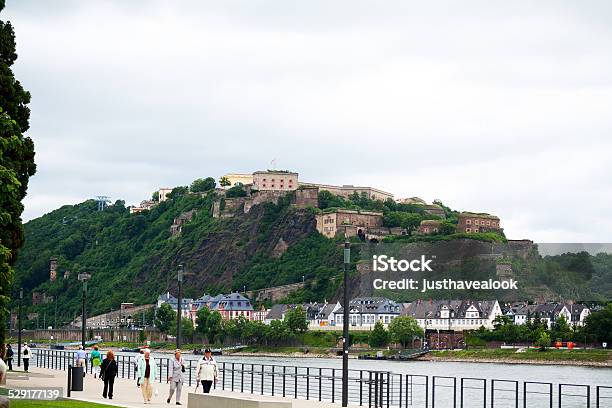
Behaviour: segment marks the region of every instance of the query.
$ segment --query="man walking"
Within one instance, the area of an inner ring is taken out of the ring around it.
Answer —
[[[215,360],[212,356],[211,350],[207,348],[204,355],[198,362],[196,374],[196,381],[201,382],[204,393],[209,393],[214,381],[215,382],[217,381],[218,373],[217,364]]]
[[[181,356],[181,352],[178,348],[175,351],[175,357],[170,363],[170,369],[171,377],[167,378],[170,384],[169,396],[166,402],[169,404],[175,391],[176,391],[176,405],[182,405],[180,401],[181,395],[182,386],[184,381],[183,376],[185,369],[184,365],[184,361]]]
[[[12,364],[14,353],[11,344],[7,344],[6,357],[6,362],[8,366],[8,370],[11,371],[12,371]]]

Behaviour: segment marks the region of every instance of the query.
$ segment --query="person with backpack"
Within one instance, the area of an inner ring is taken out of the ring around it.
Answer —
[[[101,369],[101,373],[100,378],[104,381],[103,398],[107,398],[112,399],[113,395],[114,382],[115,378],[118,374],[118,366],[115,360],[114,352],[110,350],[106,353],[106,358],[102,362],[100,369]]]
[[[94,375],[94,378],[98,378],[96,377],[100,375],[100,367],[102,360],[101,355],[99,351],[97,346],[94,346],[94,348],[90,355],[90,362],[91,362]]]
[[[27,343],[24,346],[22,358],[23,359],[24,371],[27,372],[28,372],[29,368],[29,362],[31,351]]]
[[[8,370],[11,371],[12,371],[12,364],[14,353],[11,344],[7,344],[6,355],[6,362],[8,366]]]

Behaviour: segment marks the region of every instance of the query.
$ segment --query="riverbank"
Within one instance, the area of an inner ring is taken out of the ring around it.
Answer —
[[[612,350],[593,349],[587,350],[563,350],[549,349],[545,351],[541,351],[537,349],[486,349],[482,350],[450,350],[432,351],[426,355],[417,358],[422,361],[440,361],[455,362],[488,363],[523,364],[554,365],[564,365],[598,367],[612,367]]]

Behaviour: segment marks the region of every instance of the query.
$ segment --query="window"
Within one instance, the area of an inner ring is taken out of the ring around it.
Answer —
[[[479,220],[475,220],[475,225],[479,225]]]
[[[471,229],[470,228],[466,228],[466,233],[470,233],[471,231]]]
[[[471,221],[473,221],[471,219],[467,219],[466,222],[467,225],[471,225]]]
[[[489,225],[490,227],[491,223],[490,221],[489,221],[487,221],[487,225]]]

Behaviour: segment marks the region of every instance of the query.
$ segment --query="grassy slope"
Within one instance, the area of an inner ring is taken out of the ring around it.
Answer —
[[[446,359],[487,360],[508,360],[525,361],[529,360],[544,361],[560,361],[612,363],[612,350],[563,350],[549,349],[543,352],[536,349],[530,349],[524,352],[518,353],[514,350],[510,349],[486,349],[482,350],[468,350],[446,351],[431,351],[431,357]]]

